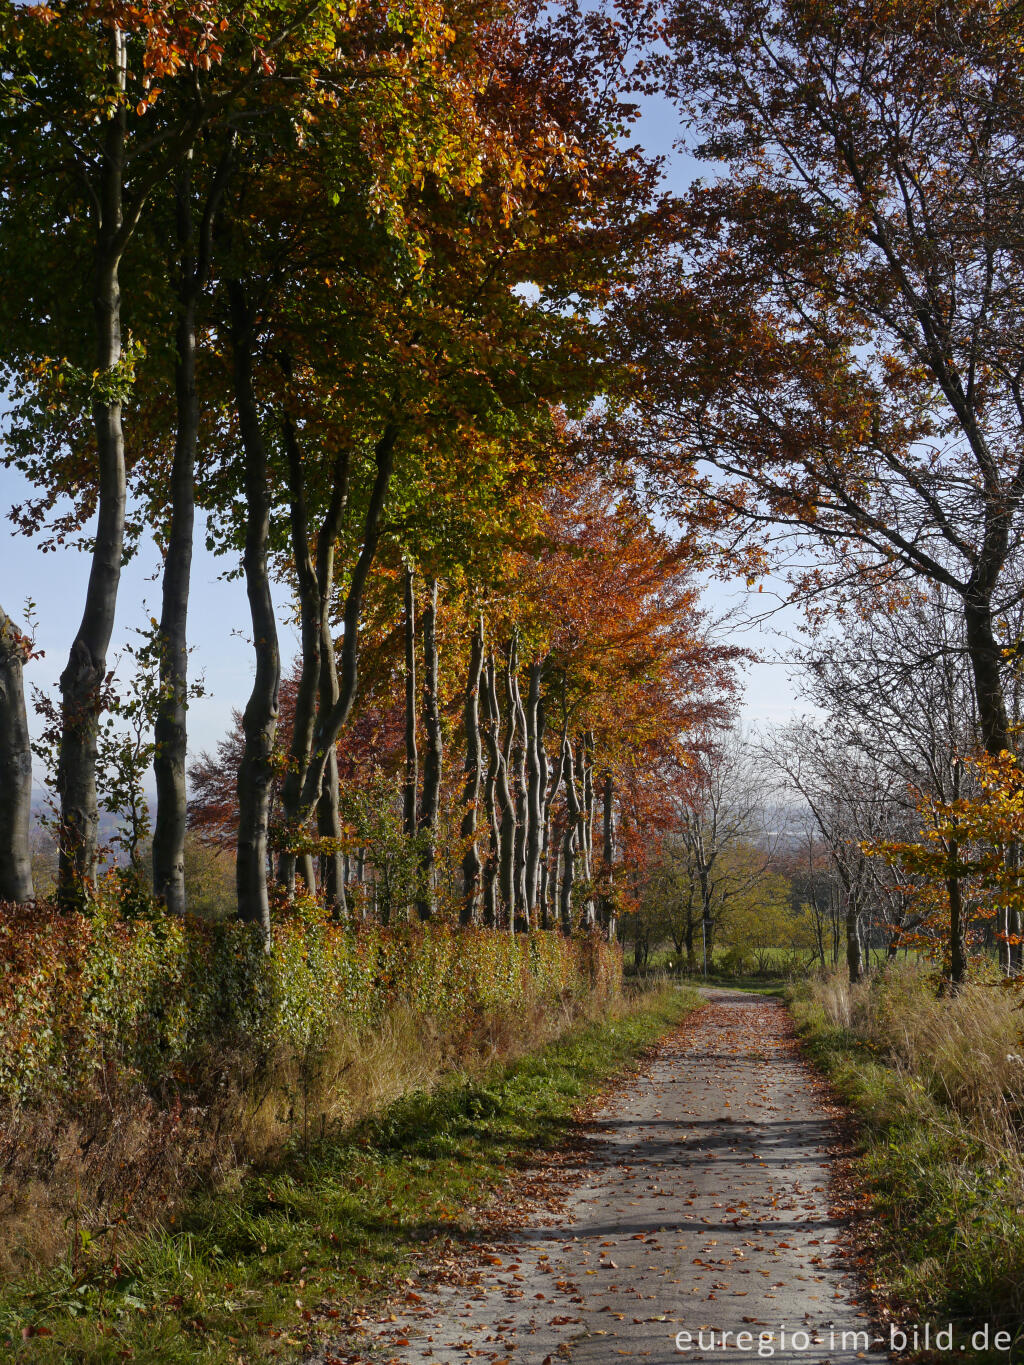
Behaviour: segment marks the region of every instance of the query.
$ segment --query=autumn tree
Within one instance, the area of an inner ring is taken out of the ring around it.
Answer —
[[[32,900],[34,895],[31,859],[32,757],[23,678],[24,663],[32,654],[31,639],[0,609],[0,901],[18,903]]]
[[[772,826],[772,789],[756,753],[738,732],[711,737],[691,754],[689,780],[681,791],[677,809],[678,828],[675,836],[695,887],[694,919],[701,925],[703,951],[710,962],[716,932],[734,905],[749,897],[759,882],[768,877],[781,832]],[[694,921],[687,921],[686,940],[688,957],[692,964]]]
[[[801,0],[732,0],[718,9],[678,0],[670,8],[665,80],[691,130],[695,154],[724,169],[715,179],[697,182],[679,203],[678,246],[622,308],[624,348],[638,368],[639,436],[673,506],[706,496],[729,525],[770,530],[781,551],[802,542],[815,548],[812,567],[794,571],[794,586],[813,603],[833,594],[857,596],[869,609],[903,593],[908,580],[942,586],[961,614],[982,743],[994,755],[1009,746],[1000,619],[1020,595],[1006,568],[1020,549],[1024,484],[1024,400],[1016,315],[1023,267],[1016,223],[1021,173],[1021,71],[1016,14],[997,5],[882,4],[861,0],[824,7]]]
[[[122,263],[156,191],[180,164],[213,110],[191,98],[195,83],[221,59],[221,31],[210,6],[126,6],[113,4],[10,7],[3,14],[0,38],[4,51],[2,104],[5,196],[0,248],[10,266],[5,307],[10,348],[4,360],[15,391],[13,452],[16,463],[45,486],[50,505],[62,491],[78,491],[62,470],[69,458],[96,516],[85,608],[61,681],[63,724],[57,780],[61,805],[59,898],[70,905],[95,876],[97,859],[96,755],[98,715],[125,543],[127,489],[123,410],[130,396],[137,350],[123,341]],[[28,238],[39,233],[51,243],[55,269],[25,272],[15,265]]]

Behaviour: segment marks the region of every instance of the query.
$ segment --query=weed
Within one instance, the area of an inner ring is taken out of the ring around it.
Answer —
[[[246,1173],[232,1186],[194,1198],[169,1224],[124,1239],[113,1261],[99,1246],[9,1286],[0,1295],[0,1346],[8,1360],[109,1365],[127,1359],[164,1365],[248,1365],[327,1333],[333,1321],[413,1273],[430,1247],[453,1237],[480,1235],[475,1210],[499,1194],[511,1172],[535,1150],[564,1141],[575,1108],[699,1001],[688,992],[668,990],[637,999],[601,1021],[577,1023],[564,1036],[509,1063],[447,1077],[431,1090],[416,1089],[351,1125],[330,1127],[306,1144],[295,1143],[278,1163]]]

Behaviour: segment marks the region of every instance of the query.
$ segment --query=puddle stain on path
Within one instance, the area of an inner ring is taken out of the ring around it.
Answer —
[[[842,1148],[826,1093],[798,1054],[788,1014],[779,1002],[736,992],[708,991],[708,1003],[662,1046],[643,1074],[596,1114],[590,1141],[577,1151],[580,1168],[569,1173],[559,1217],[539,1213],[505,1239],[469,1251],[465,1262],[435,1285],[418,1285],[384,1317],[358,1323],[359,1336],[315,1356],[311,1365],[366,1360],[435,1365],[490,1361],[498,1365],[604,1365],[621,1361],[730,1363],[761,1360],[843,1365],[867,1358],[872,1326],[835,1254],[849,1238],[828,1209],[830,1165]],[[682,1352],[675,1337],[689,1332],[693,1342]]]

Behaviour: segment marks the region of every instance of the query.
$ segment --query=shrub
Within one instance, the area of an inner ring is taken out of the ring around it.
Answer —
[[[198,1184],[222,1181],[250,1163],[273,1160],[283,1148],[380,1110],[403,1095],[431,1089],[452,1068],[475,1074],[496,1058],[509,1059],[558,1035],[576,1018],[604,1011],[620,990],[621,953],[597,938],[566,939],[555,933],[520,935],[451,927],[443,922],[387,928],[335,924],[310,901],[277,922],[270,954],[248,926],[141,912],[129,921],[117,913],[113,884],[93,915],[60,915],[47,906],[0,910],[0,1277],[65,1254],[81,1237],[106,1236],[114,1259],[121,1228],[141,1228],[169,1217],[183,1195]]]
[[[157,1096],[230,1058],[256,1068],[280,1051],[305,1054],[342,1022],[348,1028],[374,1025],[394,1006],[407,1006],[442,1023],[522,1009],[536,1002],[614,996],[620,985],[620,952],[597,938],[568,939],[551,932],[514,935],[435,924],[389,928],[335,924],[309,903],[276,925],[272,952],[263,953],[258,937],[247,925],[173,918],[159,912],[126,920],[102,902],[95,915],[62,915],[47,907],[10,908],[0,915],[0,1098],[26,1106],[58,1095],[69,1100],[92,1094],[104,1076],[137,1083]]]

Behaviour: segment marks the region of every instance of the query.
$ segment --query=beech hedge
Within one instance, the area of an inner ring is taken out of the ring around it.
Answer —
[[[281,1047],[300,1053],[317,1046],[337,1026],[370,1026],[398,1002],[445,1023],[490,1012],[515,1011],[541,1001],[612,997],[621,986],[621,952],[595,935],[566,937],[556,932],[505,933],[436,922],[392,928],[334,923],[312,902],[278,921],[269,953],[252,927],[237,922],[213,923],[154,912],[128,919],[102,900],[91,914],[62,914],[47,905],[0,907],[0,1098],[25,1106],[49,1096],[91,1095],[108,1080],[139,1084],[155,1094],[191,1082],[233,1059],[250,1067],[266,1063]]]

